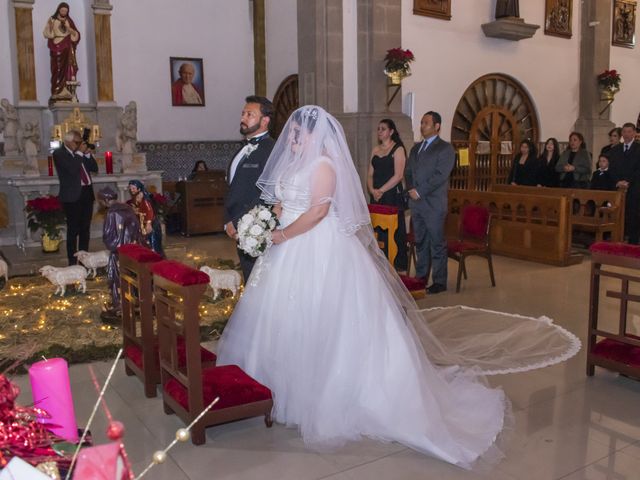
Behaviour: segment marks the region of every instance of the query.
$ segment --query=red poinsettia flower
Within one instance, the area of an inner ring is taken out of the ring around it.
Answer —
[[[385,67],[387,71],[396,71],[400,70],[405,71],[409,70],[409,63],[415,60],[413,53],[409,50],[404,50],[400,48],[393,48],[388,50],[384,59],[385,63]]]
[[[65,215],[62,204],[57,196],[46,196],[28,200],[25,209],[27,214],[28,226],[32,232],[42,228],[43,233],[47,233],[50,238],[55,239],[59,238],[60,232],[60,228],[65,222]]]

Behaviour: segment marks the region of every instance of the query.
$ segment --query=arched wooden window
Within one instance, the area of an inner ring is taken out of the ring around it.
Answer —
[[[272,133],[275,139],[279,135],[290,115],[299,107],[298,86],[298,74],[292,74],[285,78],[278,87],[273,102],[275,110],[274,124],[272,129]]]
[[[506,75],[494,73],[480,77],[467,88],[459,102],[453,118],[451,135],[452,143],[456,149],[469,148],[469,166],[463,166],[458,159],[450,180],[452,188],[479,190],[488,190],[492,184],[505,183],[509,174],[513,157],[517,153],[521,140],[530,139],[537,145],[539,133],[539,123],[532,100],[521,84],[516,80]]]

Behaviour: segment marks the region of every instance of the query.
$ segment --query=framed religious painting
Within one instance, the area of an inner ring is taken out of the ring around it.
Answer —
[[[418,15],[427,16],[447,20],[451,20],[451,0],[414,0],[413,14]]]
[[[200,58],[176,57],[170,57],[171,100],[173,106],[205,106],[204,78],[203,71],[203,60]]]
[[[545,28],[544,33],[547,35],[569,38],[572,36],[572,6],[573,0],[545,0]]]
[[[634,48],[635,44],[636,3],[636,0],[614,0],[613,7],[612,32],[612,45],[621,46],[629,48]]]

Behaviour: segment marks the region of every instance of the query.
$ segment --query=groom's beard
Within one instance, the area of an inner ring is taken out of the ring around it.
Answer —
[[[251,135],[260,129],[260,123],[258,123],[252,127],[250,127],[242,126],[245,124],[241,124],[240,129],[240,133],[245,136]]]

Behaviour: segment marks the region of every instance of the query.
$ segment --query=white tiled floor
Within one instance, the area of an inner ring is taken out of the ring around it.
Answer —
[[[206,445],[178,444],[170,453],[166,464],[156,467],[147,478],[157,480],[254,479],[303,480],[307,479],[362,480],[388,479],[401,480],[434,479],[590,479],[640,479],[640,382],[598,369],[594,378],[585,377],[585,355],[583,351],[568,362],[533,372],[492,377],[490,384],[503,387],[513,403],[515,424],[506,444],[506,458],[489,472],[468,472],[394,444],[384,444],[369,440],[351,444],[337,452],[319,453],[306,449],[297,432],[279,425],[267,430],[260,417],[208,429]],[[497,288],[491,288],[486,267],[482,260],[471,260],[468,267],[469,277],[460,294],[448,292],[421,300],[423,306],[463,304],[535,316],[546,315],[584,340],[587,326],[589,258],[580,265],[561,268],[495,257]],[[135,471],[139,473],[150,460],[152,453],[168,444],[182,424],[176,417],[164,415],[160,399],[145,399],[141,385],[135,377],[126,377],[120,364],[107,398],[112,415],[126,424],[125,443]],[[70,368],[79,424],[88,418],[95,396],[86,365],[77,365]],[[233,246],[221,236],[177,240],[213,250],[220,257],[233,256]],[[104,441],[106,422],[101,414],[91,428],[97,441]],[[19,401],[30,404],[28,379],[16,376],[16,381],[24,389]],[[110,367],[107,362],[93,364],[99,379],[104,380]],[[453,280],[456,266],[452,263],[449,277]]]

